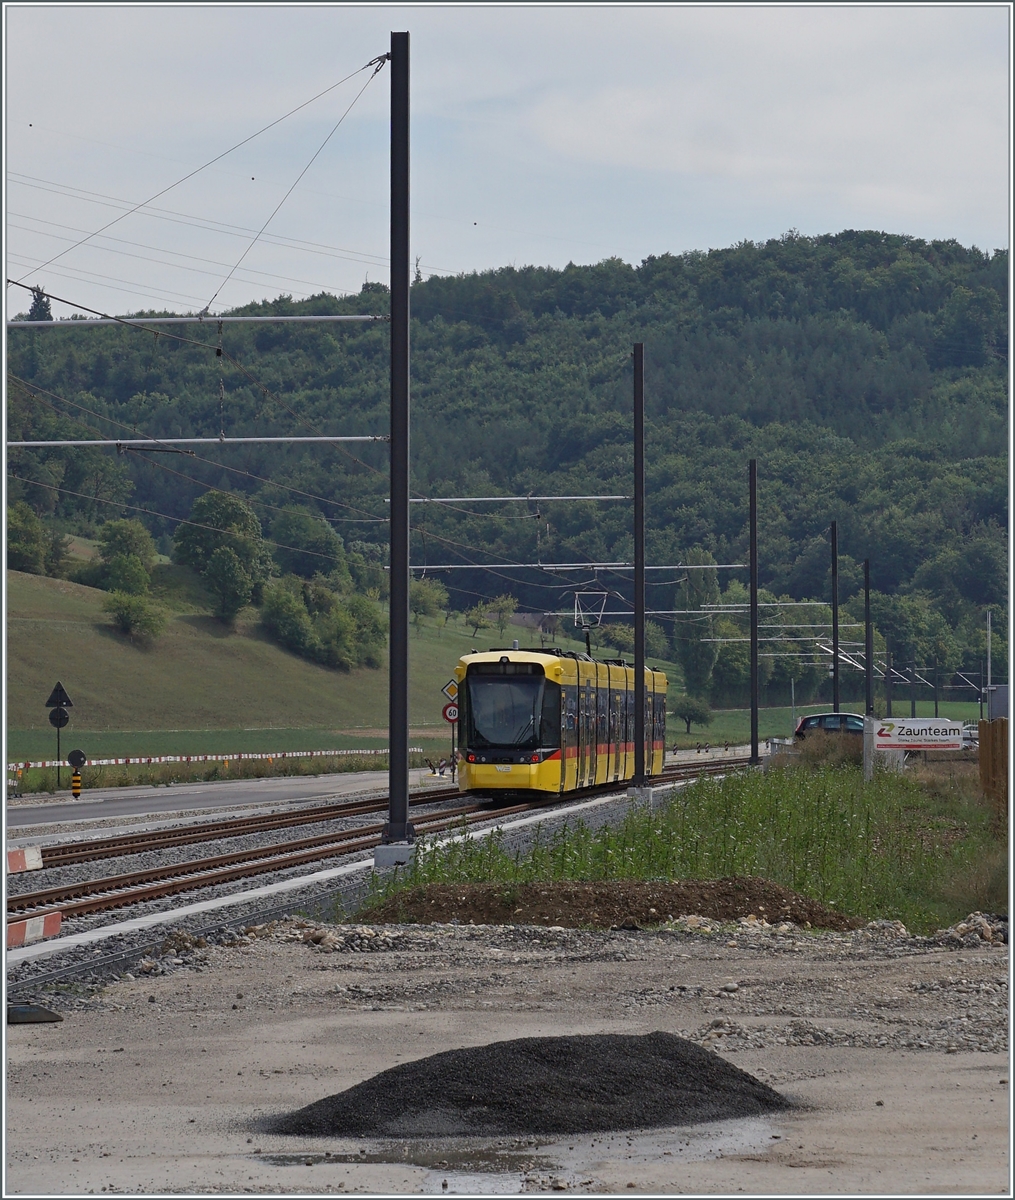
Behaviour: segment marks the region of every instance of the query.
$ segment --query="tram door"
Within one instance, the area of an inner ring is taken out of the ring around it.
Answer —
[[[578,786],[584,787],[592,785],[594,781],[595,761],[595,698],[592,693],[591,682],[587,680],[580,690],[580,720],[579,771]]]
[[[610,742],[613,752],[613,760],[612,773],[614,782],[620,777],[621,765],[622,719],[621,713],[622,693],[616,690],[611,690],[610,697],[611,704],[610,715]]]

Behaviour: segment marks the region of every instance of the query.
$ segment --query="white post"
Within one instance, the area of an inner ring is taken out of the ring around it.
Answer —
[[[790,735],[792,738],[795,734],[796,728],[795,695],[795,680],[791,675],[791,728]]]

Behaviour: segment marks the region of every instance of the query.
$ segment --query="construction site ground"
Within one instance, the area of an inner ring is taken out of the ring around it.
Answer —
[[[59,1024],[8,1026],[6,1194],[507,1193],[1004,1194],[1008,1192],[1007,945],[964,927],[947,939],[918,939],[892,924],[823,932],[761,913],[733,922],[703,917],[671,921],[664,928],[596,930],[532,924],[363,925],[326,927],[291,918],[209,946],[180,935],[128,977],[105,985],[72,984],[49,997],[66,1018]],[[673,1128],[559,1137],[396,1141],[334,1137],[287,1137],[259,1132],[258,1121],[351,1087],[386,1068],[444,1050],[520,1037],[657,1030],[678,1034],[716,1051],[789,1097],[796,1107],[765,1117]]]

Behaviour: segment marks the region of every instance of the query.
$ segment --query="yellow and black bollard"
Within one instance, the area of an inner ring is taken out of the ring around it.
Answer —
[[[76,799],[80,797],[81,789],[81,772],[75,769],[72,774],[71,783],[72,796]]]

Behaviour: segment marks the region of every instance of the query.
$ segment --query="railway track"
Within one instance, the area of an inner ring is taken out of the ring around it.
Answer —
[[[207,858],[42,890],[8,898],[8,919],[22,919],[57,909],[66,917],[87,915],[235,880],[287,869],[372,848],[380,844],[384,824],[379,823],[350,830]],[[459,823],[489,820],[492,816],[526,811],[539,806],[529,803],[493,810],[475,803],[417,818],[414,823],[421,834],[437,832]]]
[[[42,847],[43,868],[63,866],[132,854],[172,848],[177,846],[334,820],[384,810],[388,805],[388,796],[380,796],[365,800],[297,809],[293,811],[222,820],[152,832],[140,832]],[[421,789],[410,794],[410,805],[428,804],[458,797],[462,794],[455,788]]]
[[[65,918],[88,915],[272,872],[281,871],[374,848],[380,844],[384,826],[378,823],[272,845],[45,889],[8,898],[8,920],[19,920],[59,909]],[[43,867],[57,866],[292,826],[381,810],[387,805],[387,798],[367,800],[258,817],[232,819],[149,835],[138,834],[46,848],[43,853]],[[458,824],[470,824],[552,806],[557,796],[506,806],[472,803],[414,817],[417,832],[430,835]],[[653,779],[654,784],[725,772],[747,764],[746,757],[671,768]],[[462,795],[457,788],[414,792],[409,802],[418,805]],[[566,800],[588,799],[628,788],[612,784],[568,794]]]

